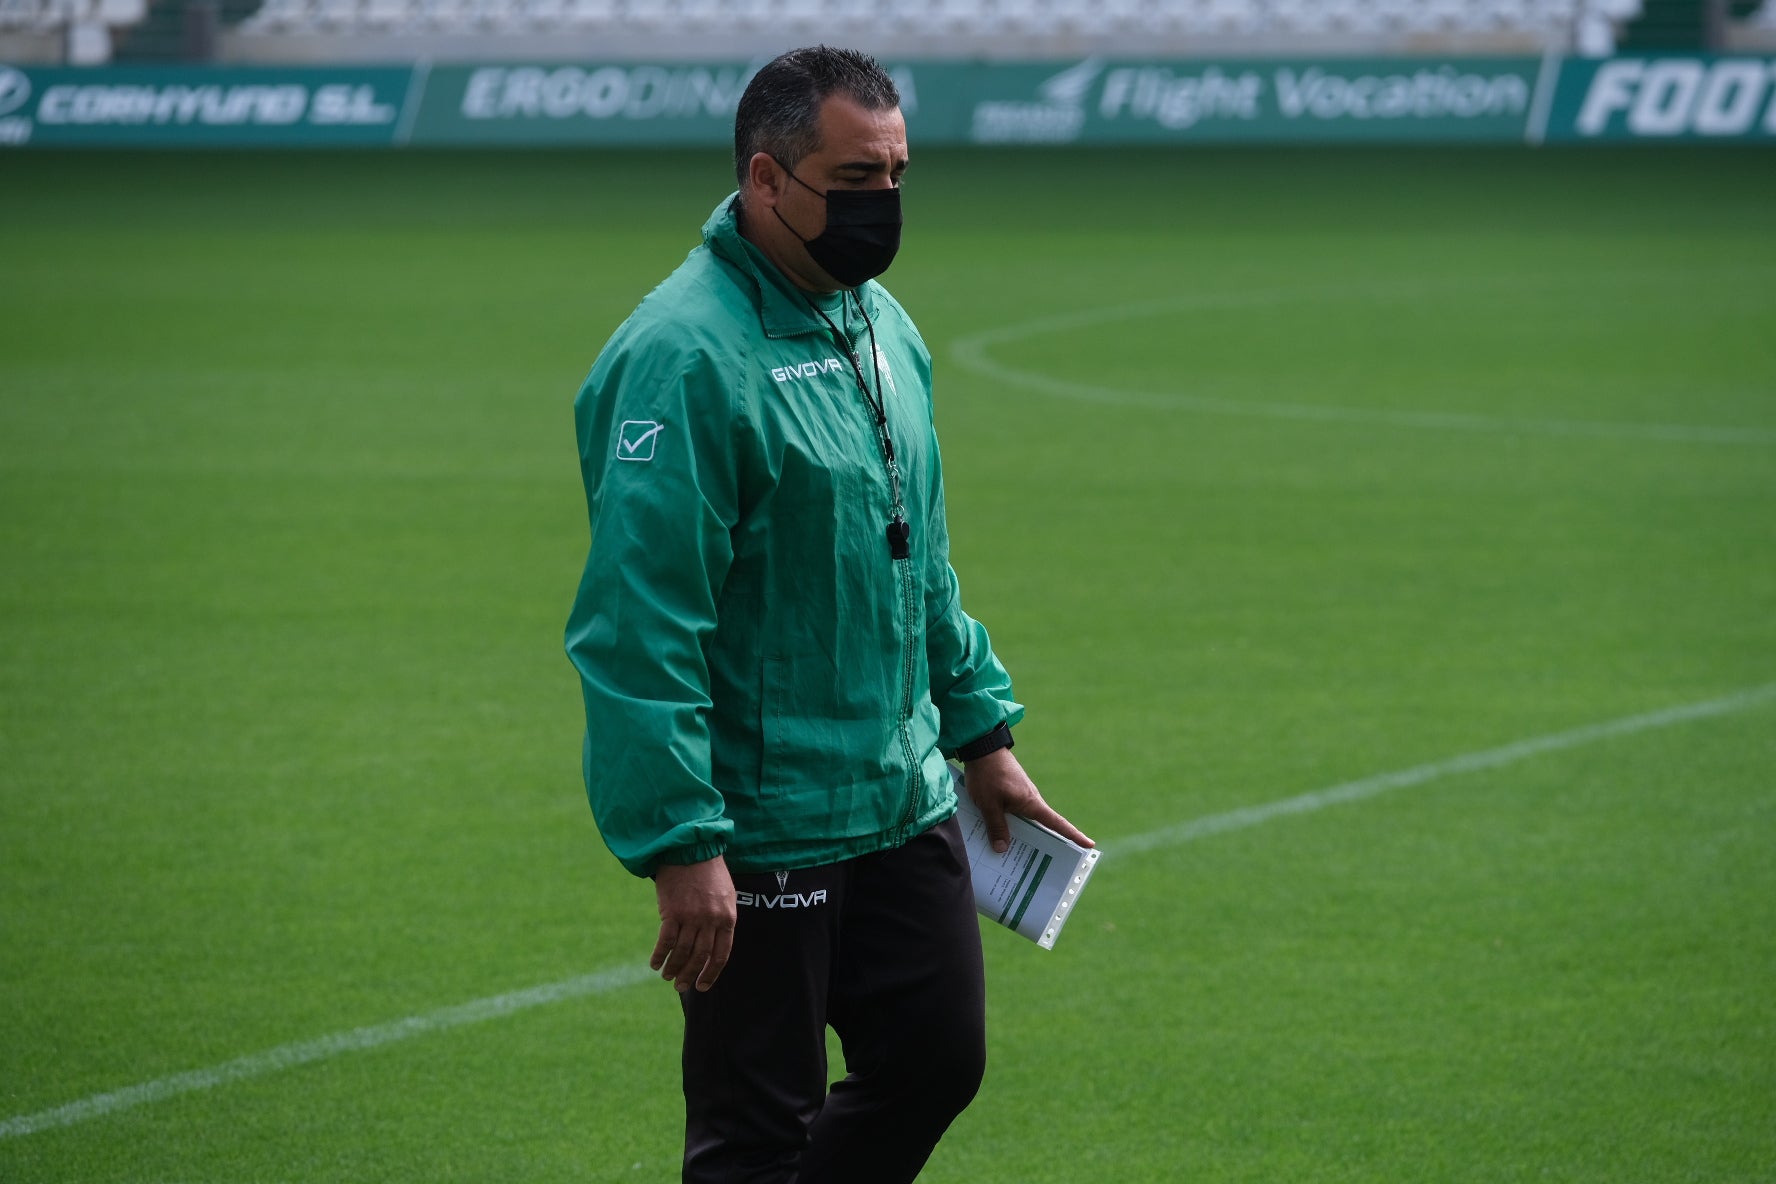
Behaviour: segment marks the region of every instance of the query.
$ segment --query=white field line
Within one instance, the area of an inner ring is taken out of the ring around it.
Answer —
[[[605,994],[655,976],[646,966],[629,966],[595,973],[483,999],[384,1024],[345,1031],[252,1054],[206,1068],[168,1076],[107,1093],[95,1095],[70,1104],[0,1122],[0,1138],[10,1138],[77,1123],[144,1104],[252,1078],[347,1053],[366,1050],[431,1033],[506,1016],[538,1006],[589,995]]]
[[[1461,774],[1497,768],[1547,753],[1565,750],[1616,737],[1743,711],[1776,699],[1775,682],[1716,699],[1689,704],[1587,726],[1344,783],[1252,807],[1239,808],[1113,842],[1106,847],[1106,854],[1121,857],[1185,843],[1207,836],[1256,826],[1280,817],[1308,813]]]
[[[0,1121],[0,1140],[75,1124],[134,1107],[424,1035],[494,1019],[565,1000],[609,993],[655,977],[645,966],[633,964],[491,997],[375,1026],[363,1027],[248,1055],[215,1066],[164,1077],[39,1112]],[[1104,844],[1106,855],[1120,858],[1191,842],[1208,836],[1257,826],[1278,818],[1304,814],[1461,774],[1497,768],[1549,753],[1702,719],[1733,714],[1776,701],[1776,682],[1721,697],[1590,725],[1341,784],[1265,804],[1215,814]]]
[[[1453,412],[1375,409],[1229,398],[1173,392],[1138,391],[1069,380],[1015,368],[991,357],[990,348],[1042,335],[1168,313],[1271,306],[1300,301],[1349,296],[1349,290],[1293,288],[1181,297],[1063,313],[966,335],[951,344],[951,358],[964,368],[985,377],[1073,401],[1293,421],[1357,423],[1440,430],[1511,434],[1617,438],[1732,445],[1776,445],[1776,430],[1749,427],[1505,417]],[[1366,292],[1429,299],[1432,293],[1379,285]]]

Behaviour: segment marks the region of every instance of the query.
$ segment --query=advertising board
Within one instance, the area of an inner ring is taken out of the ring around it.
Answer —
[[[1501,57],[1137,60],[1088,57],[1050,62],[890,62],[913,138],[922,146],[958,145],[1632,142],[1776,140],[1776,57],[1690,55],[1593,59]],[[0,147],[55,146],[724,146],[731,143],[734,109],[759,62],[499,63],[373,67],[198,67],[28,68],[0,65]]]

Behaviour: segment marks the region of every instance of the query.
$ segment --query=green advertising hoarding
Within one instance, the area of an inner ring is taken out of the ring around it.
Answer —
[[[923,146],[966,144],[1479,143],[1776,139],[1776,58],[1693,55],[1583,59],[1493,57],[1262,59],[1134,61],[1094,57],[1044,62],[890,62],[914,141]],[[24,68],[0,65],[0,146],[482,146],[729,145],[735,107],[758,62],[721,63],[523,63],[355,68],[210,67]]]
[[[1088,59],[1037,63],[890,63],[914,139],[923,144],[1021,143],[1309,142],[1329,140],[1521,142],[1540,63],[1534,59],[1342,59],[1334,61],[1128,62]],[[428,144],[720,144],[730,142],[734,108],[754,65],[591,64],[439,67],[429,72],[411,140]]]
[[[1532,59],[1401,59],[1397,58],[1140,63],[1088,59],[1079,62],[1009,66],[973,73],[968,93],[946,105],[960,121],[951,130],[954,139],[976,143],[1139,143],[1389,141],[1520,141],[1531,104],[1539,62]]]
[[[0,146],[258,146],[387,145],[395,143],[414,72],[409,68],[118,67],[101,69],[0,67]]]
[[[446,146],[487,145],[718,145],[732,142],[734,112],[741,94],[759,64],[664,64],[654,63],[572,64],[423,66],[422,98],[413,127],[413,143]]]
[[[1549,116],[1543,138],[1550,142],[1619,141],[1776,141],[1776,57],[1690,55],[1565,61],[1548,98]]]

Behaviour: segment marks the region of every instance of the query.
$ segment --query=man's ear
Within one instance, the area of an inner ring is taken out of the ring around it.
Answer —
[[[752,199],[767,207],[775,207],[781,195],[783,182],[780,165],[767,153],[759,152],[753,155],[748,163],[748,176]]]

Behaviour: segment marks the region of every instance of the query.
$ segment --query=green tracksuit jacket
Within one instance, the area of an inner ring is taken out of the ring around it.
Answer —
[[[911,535],[911,559],[893,560],[885,533],[891,514],[890,478],[871,414],[837,338],[801,293],[738,232],[736,198],[729,197],[703,226],[704,240],[611,336],[574,403],[591,529],[591,547],[566,632],[567,651],[581,678],[586,717],[584,772],[591,808],[608,847],[635,874],[723,855],[737,873],[813,866],[895,846],[951,815],[956,805],[942,754],[1023,716],[982,626],[963,613],[950,563],[938,447],[933,428],[929,351],[900,305],[873,281],[858,289],[874,323],[881,381]],[[872,390],[876,379],[863,320],[834,296],[820,301],[855,345]]]

